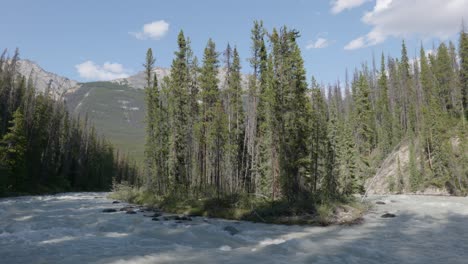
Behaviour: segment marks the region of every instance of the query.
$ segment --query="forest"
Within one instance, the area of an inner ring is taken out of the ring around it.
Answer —
[[[236,47],[228,45],[220,53],[211,39],[207,42],[201,61],[194,55],[189,38],[180,30],[169,76],[159,81],[154,71],[157,55],[149,48],[143,65],[146,78],[146,139],[144,164],[138,164],[117,150],[102,136],[98,135],[86,116],[71,116],[66,109],[66,101],[61,98],[53,98],[48,91],[37,92],[29,76],[21,76],[17,71],[18,50],[10,59],[5,51],[0,58],[0,195],[79,190],[109,190],[114,183],[132,186],[144,197],[151,199],[215,199],[229,198],[232,203],[241,199],[285,202],[291,204],[307,201],[341,200],[365,192],[365,183],[373,177],[385,158],[403,144],[409,145],[409,181],[403,181],[404,172],[394,175],[391,184],[391,192],[402,193],[421,191],[429,187],[445,189],[453,195],[465,195],[468,191],[467,145],[468,35],[463,27],[460,32],[458,45],[444,42],[428,51],[421,45],[419,57],[410,58],[403,40],[400,59],[382,55],[369,66],[367,62],[347,75],[344,81],[328,85],[320,84],[305,71],[303,58],[298,43],[299,31],[285,27],[268,31],[261,21],[255,21],[251,33],[251,51],[248,70],[241,69],[241,58]],[[242,75],[250,71],[245,85]],[[219,71],[224,71],[223,79],[218,78]]]
[[[54,98],[49,91],[39,92],[34,88],[32,76],[20,76],[17,67],[19,56],[18,49],[10,59],[5,50],[0,57],[0,196],[9,196],[13,195],[51,193],[67,191],[83,191],[110,190],[114,181],[118,182],[122,180],[132,183],[132,179],[137,178],[138,169],[128,156],[117,152],[105,138],[97,134],[87,117],[72,117],[66,109],[66,102],[60,98]]]
[[[255,21],[251,33],[250,73],[246,90],[242,86],[240,56],[236,48],[228,45],[220,53],[211,39],[207,42],[201,62],[194,55],[189,39],[180,31],[169,77],[159,80],[152,71],[157,56],[148,48],[144,65],[146,74],[147,132],[144,172],[137,181],[137,187],[151,197],[177,197],[181,199],[236,197],[260,198],[269,201],[285,201],[289,204],[312,199],[316,201],[340,199],[364,192],[364,185],[375,173],[384,159],[401,144],[409,144],[409,184],[404,183],[401,175],[395,175],[390,187],[395,193],[414,192],[430,187],[444,188],[454,195],[466,195],[468,190],[468,169],[466,121],[468,117],[467,104],[468,78],[468,35],[464,28],[460,31],[458,47],[453,42],[442,43],[428,52],[421,44],[419,57],[410,58],[403,40],[400,59],[382,55],[370,65],[363,63],[361,67],[346,75],[346,81],[324,86],[305,73],[303,58],[297,40],[300,36],[299,32],[286,26],[268,31],[261,21]],[[219,70],[226,70],[225,80],[217,79]]]

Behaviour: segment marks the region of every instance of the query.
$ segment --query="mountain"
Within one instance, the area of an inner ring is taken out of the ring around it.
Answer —
[[[146,84],[145,77],[145,73],[142,71],[138,73],[129,77],[120,79],[112,80],[110,82],[128,86],[133,88],[140,89],[144,89]],[[170,69],[166,68],[156,67],[153,69],[153,73],[156,73],[159,81],[163,80],[163,78],[170,75]],[[226,72],[227,72],[226,68],[219,68],[218,78],[221,87],[223,87],[225,83],[226,77]],[[246,90],[248,83],[248,79],[249,75],[242,74],[241,79],[242,77],[242,85]]]
[[[146,82],[144,72],[140,72],[130,77],[108,81],[90,82],[81,83],[59,75],[46,71],[37,64],[29,60],[21,60],[18,62],[19,72],[25,76],[33,78],[33,82],[39,91],[44,92],[51,82],[51,93],[56,98],[62,98],[66,101],[68,109],[71,113],[82,118],[86,118],[93,123],[97,131],[107,137],[120,150],[131,155],[138,161],[142,161],[144,156],[145,130],[145,114],[146,108],[144,87]],[[156,73],[160,81],[170,74],[170,69],[157,67],[152,71]],[[221,87],[224,85],[226,77],[226,70],[221,68],[218,75]],[[242,75],[242,83],[245,90],[247,87],[248,79],[248,75]]]
[[[56,98],[57,98],[74,88],[78,88],[79,85],[77,81],[72,80],[47,71],[42,68],[36,63],[32,61],[28,60],[19,60],[17,63],[18,70],[22,75],[32,79],[34,85],[38,91],[43,92],[50,86],[50,93]]]
[[[140,89],[144,89],[145,85],[146,85],[145,74],[143,71],[140,72],[127,78],[123,78],[114,80],[111,80],[110,82],[122,85],[125,85],[133,88]],[[159,81],[161,81],[164,77],[169,76],[170,72],[170,69],[164,68],[156,67],[153,69],[153,73],[156,73]]]
[[[81,84],[79,89],[65,95],[65,99],[70,112],[83,118],[87,117],[95,126],[96,130],[100,133],[104,135],[121,151],[129,154],[139,161],[143,160],[145,137],[145,123],[144,125],[146,107],[144,90],[140,89],[135,89],[126,85],[110,82],[91,82]]]

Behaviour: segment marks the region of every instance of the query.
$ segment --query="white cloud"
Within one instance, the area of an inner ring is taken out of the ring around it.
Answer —
[[[320,37],[315,40],[317,41],[311,42],[308,45],[307,43],[306,49],[319,49],[328,47],[331,43],[332,42],[324,38]]]
[[[80,64],[75,65],[75,67],[82,78],[90,80],[94,80],[105,81],[122,78],[127,78],[130,71],[124,68],[122,64],[116,63],[105,62],[102,66],[88,60]]]
[[[345,10],[350,9],[352,9],[360,6],[369,1],[370,0],[333,0],[331,4],[332,4],[331,12],[334,14],[336,14],[340,13]]]
[[[165,36],[166,34],[169,30],[169,23],[168,23],[164,20],[158,20],[160,21],[156,21],[146,24],[143,25],[142,31],[138,32],[136,32],[129,33],[133,35],[138,39],[151,39],[158,40]]]
[[[416,36],[424,38],[430,38],[435,37],[443,40],[452,36],[458,32],[463,18],[468,19],[468,1],[464,0],[414,0],[410,1],[406,0],[376,0],[376,3],[372,11],[368,12],[362,17],[362,21],[372,27],[370,32],[351,41],[345,48],[350,50],[375,45],[383,42],[389,37],[407,37]]]
[[[365,43],[364,42],[364,37],[360,37],[358,38],[353,40],[347,44],[344,48],[346,50],[352,50],[364,47]]]

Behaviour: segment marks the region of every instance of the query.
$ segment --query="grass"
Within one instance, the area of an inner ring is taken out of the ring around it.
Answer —
[[[192,216],[203,216],[207,217],[249,221],[275,224],[296,225],[317,225],[324,226],[338,224],[352,224],[361,223],[363,214],[367,211],[367,206],[359,202],[352,197],[339,200],[310,199],[298,201],[293,204],[283,200],[275,201],[269,201],[262,198],[257,198],[250,195],[233,195],[216,198],[181,198],[180,195],[172,195],[164,197],[157,196],[150,192],[133,188],[127,185],[114,186],[114,190],[109,196],[109,198],[147,206],[156,207],[168,213],[180,214],[184,214]]]

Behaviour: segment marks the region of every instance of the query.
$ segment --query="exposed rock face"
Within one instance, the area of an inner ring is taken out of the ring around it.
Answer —
[[[409,142],[403,141],[398,147],[383,160],[374,177],[367,179],[364,185],[368,195],[376,194],[380,195],[387,194],[407,194],[412,193],[410,189],[409,168]],[[430,187],[422,191],[417,192],[414,194],[437,195],[449,195],[448,191],[444,189],[439,189],[434,187]],[[420,164],[419,155],[416,159],[416,163]],[[417,149],[419,146],[415,146]]]
[[[136,74],[131,76],[127,78],[124,78],[113,80],[111,82],[129,86],[135,88],[140,89],[144,89],[144,88],[146,84],[145,75],[146,74],[142,71]],[[162,79],[170,74],[170,69],[157,67],[153,69],[153,73],[156,73],[157,76],[159,81],[162,81]]]
[[[18,70],[21,74],[27,78],[31,78],[34,85],[39,92],[43,92],[47,89],[50,83],[50,93],[53,97],[57,99],[62,97],[66,93],[70,90],[79,87],[79,83],[75,81],[44,70],[36,63],[29,60],[19,60],[17,63]]]

